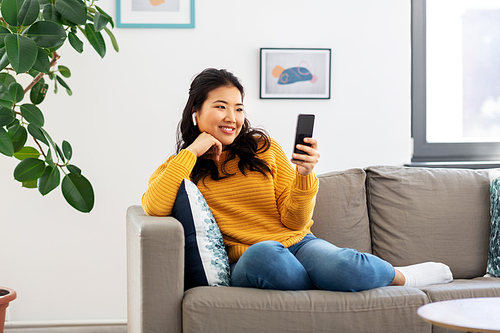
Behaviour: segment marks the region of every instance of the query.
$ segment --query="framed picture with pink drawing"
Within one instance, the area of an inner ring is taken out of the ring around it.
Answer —
[[[331,49],[291,48],[261,48],[260,51],[260,99],[330,99],[331,68]]]

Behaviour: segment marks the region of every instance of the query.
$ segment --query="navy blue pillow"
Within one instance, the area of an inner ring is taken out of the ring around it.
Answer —
[[[220,231],[212,214],[204,198],[196,185],[187,179],[184,179],[181,184],[173,207],[172,216],[181,222],[184,228],[185,240],[185,269],[184,280],[185,290],[198,286],[226,286],[230,285],[229,264],[228,258]]]

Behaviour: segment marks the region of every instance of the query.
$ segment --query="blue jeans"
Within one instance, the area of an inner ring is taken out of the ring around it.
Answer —
[[[394,279],[395,275],[394,268],[387,262],[371,254],[358,252],[352,249],[340,248],[324,240],[317,238],[311,234],[307,234],[302,241],[288,248],[284,247],[281,243],[274,241],[265,241],[257,243],[248,248],[236,263],[231,265],[231,282],[233,286],[281,290],[301,290],[320,289],[334,291],[361,291],[390,285]]]

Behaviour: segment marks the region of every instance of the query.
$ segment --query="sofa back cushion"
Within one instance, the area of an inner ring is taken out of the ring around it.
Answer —
[[[349,170],[338,172],[332,172],[318,176],[319,180],[319,186],[313,218],[314,222],[311,231],[318,237],[328,241],[340,247],[344,247],[353,248],[359,251],[371,253],[371,240],[369,223],[366,204],[366,193],[365,186],[366,174],[363,169],[349,169]]]
[[[427,261],[442,262],[450,266],[455,278],[471,278],[485,275],[488,247],[490,215],[489,210],[489,187],[488,172],[462,169],[440,169],[377,166],[367,168],[367,199],[371,228],[373,253],[397,267]]]

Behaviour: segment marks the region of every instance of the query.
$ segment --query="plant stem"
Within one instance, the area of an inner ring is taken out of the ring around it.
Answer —
[[[34,136],[33,139],[38,146],[40,150],[40,151],[44,157],[45,160],[47,157],[38,141]]]
[[[43,77],[45,73],[39,73],[33,80],[25,89],[24,91],[25,95],[30,89],[32,89],[35,84]],[[54,67],[59,59],[61,57],[57,54],[58,53],[54,51],[53,53],[53,57],[50,63],[50,68]]]
[[[39,149],[41,153],[44,157],[44,159],[47,159],[47,155],[46,155],[37,139],[34,137],[32,137],[35,142],[39,148]],[[57,163],[54,163],[54,165],[60,168],[64,173],[64,169],[61,169],[66,166],[67,166],[68,163],[62,165]]]

